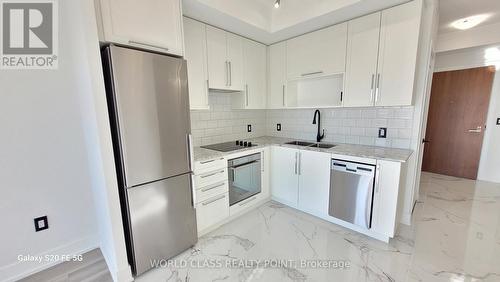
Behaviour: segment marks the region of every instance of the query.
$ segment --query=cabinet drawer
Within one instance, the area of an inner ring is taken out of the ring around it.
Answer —
[[[202,231],[225,219],[229,216],[229,197],[228,193],[222,195],[216,196],[200,203],[197,205],[196,212],[198,232]]]
[[[228,193],[228,182],[226,179],[226,181],[206,186],[200,188],[196,190],[196,198],[198,203],[219,195]]]
[[[195,185],[196,189],[199,189],[208,185],[214,184],[225,181],[228,179],[227,170],[226,166],[225,168],[220,168],[213,171],[209,171],[201,174],[195,175]]]
[[[250,198],[240,202],[232,205],[230,208],[230,215],[232,216],[237,214],[244,210],[245,210],[254,206],[263,199],[261,195],[261,193],[260,193],[250,197]]]
[[[207,172],[217,170],[215,169],[223,168],[227,167],[227,163],[225,159],[223,158],[217,158],[219,159],[215,159],[203,161],[197,161],[196,160],[194,169],[196,175],[203,174]]]

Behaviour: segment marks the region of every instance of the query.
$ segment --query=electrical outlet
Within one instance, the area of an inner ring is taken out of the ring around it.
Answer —
[[[378,133],[378,138],[387,138],[387,128],[379,128]]]
[[[281,131],[281,125],[279,122],[277,125],[277,131]]]
[[[34,221],[35,227],[35,231],[37,232],[48,229],[49,227],[48,223],[48,219],[47,216],[43,216],[41,217],[35,218]]]
[[[497,118],[496,125],[500,125],[500,118]]]
[[[251,125],[247,125],[247,132],[252,132],[252,126]]]

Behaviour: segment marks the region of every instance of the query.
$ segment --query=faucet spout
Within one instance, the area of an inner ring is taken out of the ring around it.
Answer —
[[[317,124],[317,142],[321,142],[325,135],[324,130],[324,128],[322,133],[320,132],[321,128],[321,114],[319,110],[316,110],[314,114],[313,120],[313,124]]]

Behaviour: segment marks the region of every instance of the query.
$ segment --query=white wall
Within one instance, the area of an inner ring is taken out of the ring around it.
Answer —
[[[74,5],[77,1],[59,1],[59,68],[55,70],[0,70],[1,99],[0,106],[0,174],[2,194],[0,198],[0,221],[2,225],[0,239],[0,279],[13,280],[48,266],[51,262],[37,263],[22,263],[17,260],[18,255],[68,254],[80,253],[98,247],[98,232],[94,207],[85,139],[79,102],[80,87],[87,83],[80,67],[86,63],[84,55],[85,50],[81,44],[83,40],[81,33],[75,31],[81,29],[80,24],[73,16],[80,11]],[[49,229],[35,234],[33,218],[47,214],[49,222]]]
[[[0,280],[13,281],[59,262],[21,263],[16,260],[18,255],[42,255],[47,254],[74,255],[100,247],[116,282],[131,280],[130,269],[127,262],[120,214],[101,66],[93,5],[91,0],[59,1],[59,68],[55,70],[0,70],[1,99],[0,108],[0,126],[2,134],[0,140],[0,178],[2,182],[2,196],[0,202],[0,212],[3,225],[0,246]],[[42,215],[48,215],[50,229],[38,233],[34,231],[33,218]]]
[[[468,48],[478,47],[493,44],[500,42],[500,32],[497,31],[500,29],[500,23],[497,23],[488,25],[476,27],[468,30],[458,31],[441,34],[439,35],[438,40],[436,47],[436,52],[443,52]]]
[[[478,173],[478,179],[486,181],[496,182],[500,183],[500,145],[500,126],[496,126],[496,119],[500,117],[500,72],[496,71],[495,77],[490,100],[490,104],[488,114],[486,128]],[[499,48],[499,45],[487,46],[463,49],[454,51],[439,53],[436,58],[436,71],[445,71],[463,69],[492,65],[496,65],[500,66],[500,57],[498,61],[485,59],[485,50],[492,48]]]

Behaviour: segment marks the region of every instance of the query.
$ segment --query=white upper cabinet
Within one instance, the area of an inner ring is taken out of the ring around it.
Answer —
[[[206,25],[208,66],[209,80],[209,85],[210,89],[224,90],[229,91],[243,91],[243,45],[242,38],[217,28]]]
[[[287,76],[288,80],[296,79],[313,76],[327,75],[341,73],[345,72],[346,45],[347,39],[347,23],[343,23],[334,26],[300,36],[287,41]]]
[[[379,12],[350,21],[348,22],[348,33],[347,56],[345,93],[344,97],[343,106],[352,107],[372,106],[374,101],[376,76],[377,76],[377,66],[381,13]]]
[[[208,74],[207,63],[206,28],[205,24],[199,22],[188,18],[184,18],[184,29],[185,51],[185,58],[187,61],[188,81],[190,102],[190,108],[196,110],[204,110],[209,109],[208,96]]]
[[[267,107],[271,109],[275,109],[284,108],[286,105],[285,101],[286,81],[286,42],[282,42],[280,43],[274,44],[268,47],[268,96]]]
[[[246,39],[244,39],[244,63],[243,61],[244,71],[245,90],[244,93],[244,108],[251,109],[266,109],[267,87],[267,63],[266,56],[267,58],[266,46],[262,44]]]
[[[379,57],[378,75],[379,75],[375,100],[375,106],[393,106],[412,105],[413,93],[418,46],[422,1],[413,1],[406,4],[398,6],[382,11]]]
[[[181,56],[183,55],[182,13],[180,0],[146,0],[142,1],[132,0],[97,0],[100,5],[102,24],[103,41],[128,45]]]
[[[243,67],[244,56],[243,53],[243,38],[239,36],[235,35],[231,33],[226,33],[227,43],[227,58],[229,66],[229,89],[232,90],[240,91],[244,90]]]
[[[420,24],[422,6],[422,1],[414,1],[373,14],[350,21],[349,27],[346,75],[346,83],[344,105],[349,107],[368,106],[401,106],[412,105],[414,83]]]

